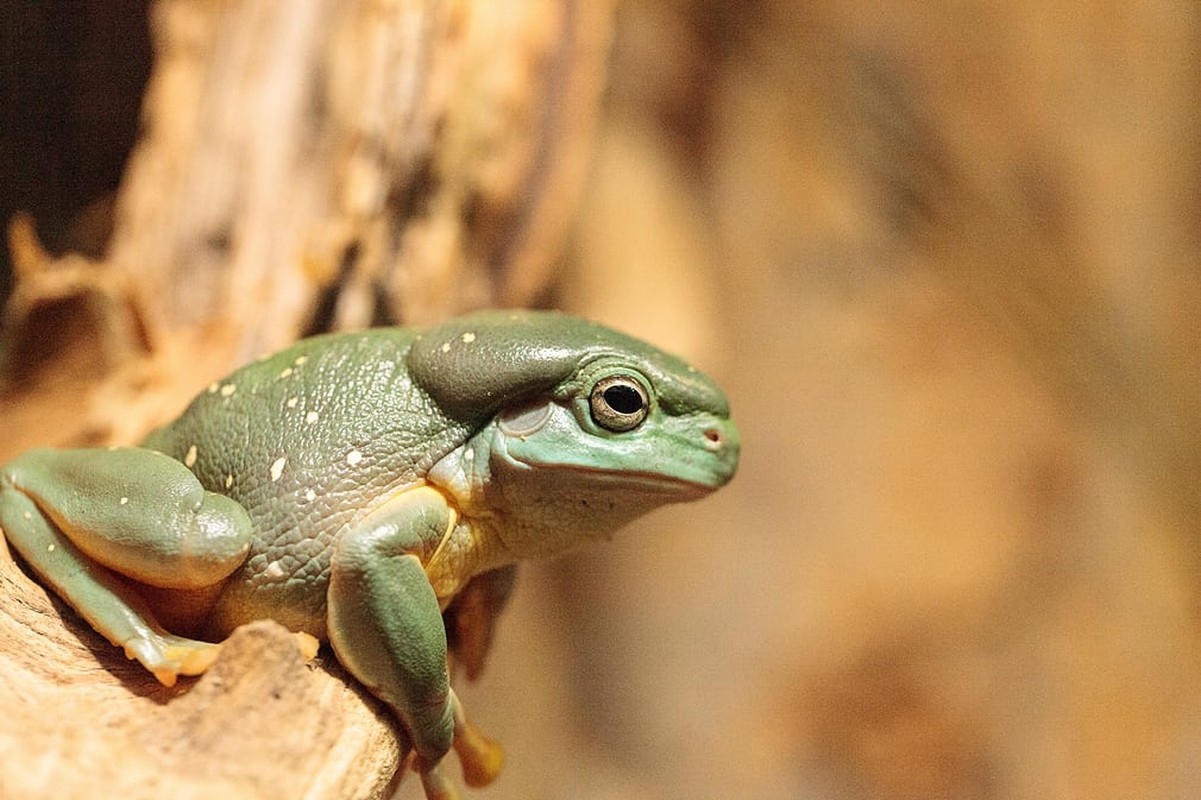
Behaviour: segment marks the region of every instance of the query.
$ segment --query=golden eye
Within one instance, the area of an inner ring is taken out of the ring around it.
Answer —
[[[591,415],[594,421],[601,427],[614,432],[624,432],[634,429],[643,422],[649,412],[649,400],[647,391],[641,382],[629,376],[615,375],[600,380],[594,387],[590,396]]]

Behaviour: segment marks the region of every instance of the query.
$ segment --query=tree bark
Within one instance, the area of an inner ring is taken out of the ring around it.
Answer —
[[[378,0],[288,2],[160,0],[149,9],[155,61],[142,109],[142,132],[111,208],[112,234],[102,259],[46,254],[28,217],[13,219],[9,236],[17,285],[3,316],[0,462],[32,446],[131,443],[176,413],[197,390],[240,364],[308,333],[382,323],[427,323],[477,306],[534,304],[552,289],[554,257],[578,188],[600,90],[612,8],[607,3]],[[258,623],[236,632],[209,673],[168,690],[32,581],[3,547],[0,554],[0,797],[74,797],[381,797],[392,790],[403,750],[392,722],[325,650],[306,666],[286,632],[274,623]]]
[[[228,640],[218,661],[203,677],[167,688],[92,630],[21,571],[3,546],[0,556],[0,693],[5,713],[0,729],[0,795],[6,798],[171,797],[190,798],[364,798],[385,796],[400,761],[401,745],[387,714],[324,652],[307,668],[290,634],[274,622],[259,622],[243,627]]]

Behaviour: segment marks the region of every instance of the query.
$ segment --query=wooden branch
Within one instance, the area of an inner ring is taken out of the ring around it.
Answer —
[[[0,443],[0,460],[34,443],[130,442],[177,413],[195,391],[236,367],[310,332],[388,322],[424,324],[479,306],[529,304],[549,291],[552,264],[580,183],[602,81],[611,4],[565,0],[387,3],[376,0],[302,0],[287,4],[158,0],[151,16],[157,58],[145,99],[142,137],[131,157],[114,208],[113,236],[103,261],[42,253],[28,221],[17,220],[10,235],[17,269],[17,288],[4,314],[0,412],[6,419],[31,405],[48,411],[19,428],[31,435]]]
[[[258,622],[239,629],[226,643],[217,662],[203,677],[167,688],[96,633],[61,602],[52,599],[19,568],[0,539],[0,707],[6,710],[0,726],[0,798],[114,797],[135,798],[294,798],[302,796],[350,800],[387,796],[402,751],[388,714],[324,652],[306,666],[290,633],[274,622]]]
[[[33,221],[19,217],[9,225],[17,287],[3,314],[0,374],[0,464],[33,445],[129,444],[177,413],[196,391],[242,363],[310,332],[390,321],[425,323],[478,305],[525,305],[548,292],[551,265],[581,179],[584,152],[601,89],[611,3],[575,0],[410,2],[307,0],[285,3],[158,0],[150,10],[156,60],[143,105],[143,132],[114,203],[113,236],[103,260],[49,256],[38,242]],[[329,798],[378,797],[390,792],[402,754],[392,723],[326,652],[305,666],[285,630],[269,622],[236,631],[209,674],[167,690],[32,581],[2,548],[0,563],[0,798]]]

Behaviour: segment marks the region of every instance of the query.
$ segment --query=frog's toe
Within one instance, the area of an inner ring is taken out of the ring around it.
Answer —
[[[177,644],[170,646],[167,650],[167,657],[178,664],[177,672],[181,675],[192,676],[203,674],[215,661],[220,651],[220,644],[184,640],[187,644]]]
[[[316,657],[320,646],[319,640],[310,634],[301,631],[294,633],[295,641],[298,648],[304,661],[309,661]]]
[[[491,784],[500,773],[504,762],[504,751],[500,744],[483,734],[471,724],[465,721],[462,727],[456,726],[454,749],[459,758],[463,770],[464,780],[468,786],[479,788]]]
[[[476,788],[484,787],[492,783],[501,771],[504,761],[504,751],[500,744],[485,735],[469,721],[458,697],[452,691],[452,705],[454,716],[454,736],[453,747],[459,758],[467,785]]]
[[[168,687],[173,686],[180,675],[191,676],[202,674],[212,665],[220,651],[220,645],[167,634],[155,634],[130,640],[124,643],[126,656],[136,659],[152,673],[159,682]]]

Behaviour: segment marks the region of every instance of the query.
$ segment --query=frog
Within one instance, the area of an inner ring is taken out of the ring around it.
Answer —
[[[461,316],[429,328],[384,327],[316,335],[241,368],[201,389],[185,411],[132,446],[31,450],[0,468],[0,532],[32,572],[93,628],[167,686],[208,669],[235,628],[258,619],[275,620],[293,632],[307,657],[325,643],[350,675],[387,707],[413,752],[412,762],[429,800],[452,800],[461,794],[443,765],[453,749],[469,786],[486,786],[499,774],[504,751],[471,724],[450,682],[456,656],[477,673],[520,561],[552,556],[584,543],[610,539],[623,525],[663,505],[703,498],[731,480],[739,463],[740,439],[724,392],[715,381],[680,358],[604,325],[556,311],[488,310]]]

